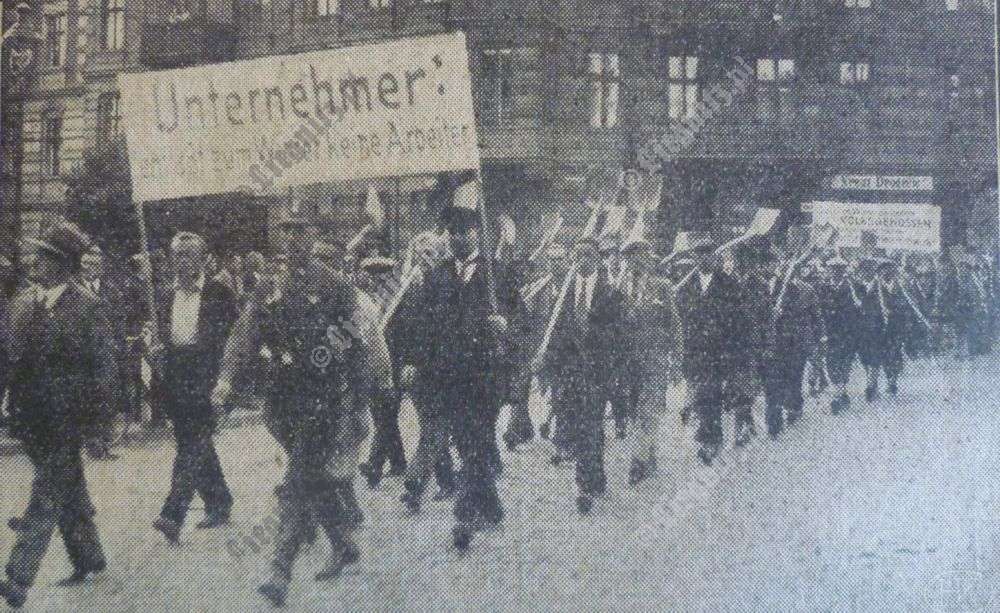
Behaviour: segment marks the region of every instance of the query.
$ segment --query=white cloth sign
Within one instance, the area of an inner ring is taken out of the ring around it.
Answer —
[[[836,245],[844,247],[860,247],[862,233],[869,233],[877,238],[876,246],[880,248],[927,252],[940,251],[940,235],[941,211],[938,206],[925,204],[895,203],[811,202],[807,208],[812,212],[814,225],[830,224],[837,230]]]
[[[299,54],[118,76],[135,198],[141,201],[236,191],[275,195],[289,186],[480,168],[465,37],[461,32]]]

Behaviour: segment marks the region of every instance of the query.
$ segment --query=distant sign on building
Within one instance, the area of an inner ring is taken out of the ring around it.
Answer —
[[[927,176],[891,176],[869,175],[837,175],[832,178],[831,188],[845,190],[896,191],[929,191],[934,190],[933,177]]]
[[[829,224],[837,229],[836,245],[844,247],[862,247],[863,235],[875,235],[876,246],[888,250],[935,252],[940,250],[941,211],[939,206],[923,204],[896,203],[811,202],[803,204],[803,210],[812,213],[814,226]]]
[[[295,185],[410,175],[480,168],[465,35],[458,33],[181,69],[118,75],[135,198],[139,200],[169,199],[235,191],[270,193]]]

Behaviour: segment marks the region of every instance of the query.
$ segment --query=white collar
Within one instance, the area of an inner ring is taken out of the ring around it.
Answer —
[[[479,251],[477,247],[468,257],[463,260],[456,258],[456,263],[464,267],[470,264],[475,262],[479,256]]]
[[[50,309],[55,305],[66,290],[68,286],[66,282],[47,289],[38,286],[40,295],[44,300],[46,308]]]

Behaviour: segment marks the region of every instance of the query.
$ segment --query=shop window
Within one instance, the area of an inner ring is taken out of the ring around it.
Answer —
[[[587,76],[590,88],[590,126],[597,128],[606,128],[618,126],[618,109],[620,82],[619,55],[614,53],[589,53]]]
[[[668,114],[671,119],[677,119],[693,116],[697,108],[699,97],[698,66],[699,62],[698,56],[678,55],[668,57]]]

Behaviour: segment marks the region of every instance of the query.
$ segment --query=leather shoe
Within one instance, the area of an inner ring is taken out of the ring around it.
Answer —
[[[22,517],[11,517],[8,521],[8,526],[12,531],[17,532],[22,531],[26,529],[26,525]]]
[[[272,579],[257,588],[258,593],[268,600],[274,607],[281,608],[285,606],[289,583]]]
[[[365,479],[370,489],[375,489],[379,484],[382,478],[382,473],[380,470],[376,470],[371,464],[366,462],[361,464],[359,467],[359,471]]]
[[[167,540],[172,545],[179,545],[179,537],[181,529],[180,525],[173,521],[161,516],[155,519],[152,525],[157,530],[162,533]]]
[[[28,588],[12,581],[0,580],[0,595],[5,599],[9,606],[16,609],[22,607],[26,601]]]
[[[70,576],[56,583],[57,587],[70,587],[81,584],[86,581],[87,577],[91,574],[96,574],[104,571],[106,567],[106,563],[102,561],[89,567],[76,568]]]
[[[452,531],[452,541],[455,548],[461,555],[467,552],[470,547],[473,536],[473,531],[471,527],[463,524],[454,527]]]
[[[577,496],[576,502],[577,508],[580,515],[588,515],[592,510],[594,503],[594,499],[592,496],[584,495]]]

